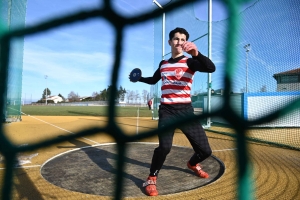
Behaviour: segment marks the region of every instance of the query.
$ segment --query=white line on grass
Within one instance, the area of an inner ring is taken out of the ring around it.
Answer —
[[[237,148],[232,148],[234,149],[227,149],[217,150],[213,150],[213,152],[227,151],[230,151],[237,150]]]
[[[19,112],[22,113],[22,114],[33,118],[47,124],[59,129],[69,133],[74,134],[74,133],[68,130],[62,128],[50,123],[40,119],[27,114],[21,111]],[[82,138],[96,144],[100,144],[97,142],[84,137],[80,137]],[[10,109],[12,109],[11,107]],[[13,110],[15,110],[14,108]]]
[[[28,116],[40,121],[50,125],[59,129],[65,131],[69,133],[74,134],[73,132],[67,130],[62,128],[50,123],[35,117],[28,115],[26,116]],[[95,143],[96,144],[100,144],[97,142],[84,137],[80,137],[91,142]],[[27,115],[25,113],[23,114]]]
[[[40,119],[27,114],[21,111],[19,112],[22,113],[22,114],[30,117],[40,121],[47,124],[59,129],[69,133],[74,134],[73,132],[67,130],[62,128],[50,123]],[[42,165],[33,165],[31,166],[17,166],[13,168],[28,168],[39,167]],[[100,144],[97,142],[84,137],[80,137],[91,142],[95,143],[96,145]],[[0,170],[4,170],[6,168],[0,168]],[[16,109],[10,108],[11,109],[15,110]]]
[[[18,166],[14,167],[16,169],[21,168],[19,169],[24,168],[32,168],[39,167],[42,165],[33,165],[29,166]],[[0,168],[0,170],[5,170],[5,168]]]

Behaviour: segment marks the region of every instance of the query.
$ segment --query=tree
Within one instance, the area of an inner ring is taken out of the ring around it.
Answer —
[[[79,95],[77,94],[73,91],[71,91],[68,95],[69,102],[75,102],[79,101]]]
[[[260,88],[260,92],[267,92],[267,89],[266,85],[264,85]]]
[[[108,100],[107,95],[107,89],[103,89],[105,90],[100,91],[99,98],[99,100],[105,101]]]
[[[240,89],[241,94],[242,93],[245,93],[246,92],[246,88],[244,87]]]
[[[130,100],[133,101],[135,95],[134,91],[128,90],[126,91],[127,97],[127,101],[129,104]]]
[[[125,99],[125,97],[126,91],[124,87],[123,89],[121,85],[118,91],[118,97],[120,101],[124,101]]]
[[[93,92],[92,94],[92,98],[95,102],[96,101],[100,100],[100,94],[97,92]]]
[[[49,88],[45,88],[42,95],[42,99],[46,99],[46,93],[48,97],[49,96],[51,95],[51,90],[50,92]],[[46,92],[47,89],[47,94]]]
[[[137,100],[140,99],[140,95],[138,90],[136,90],[135,93],[135,101],[137,104]]]
[[[149,93],[147,90],[143,90],[142,93],[142,98],[144,102],[145,103],[146,103],[148,99]]]

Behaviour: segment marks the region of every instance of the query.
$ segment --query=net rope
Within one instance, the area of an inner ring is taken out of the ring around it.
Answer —
[[[121,199],[122,195],[123,177],[126,143],[136,141],[153,136],[172,128],[175,125],[187,123],[193,120],[202,120],[208,117],[218,117],[227,121],[235,132],[236,142],[238,150],[237,155],[238,170],[237,191],[239,199],[253,199],[253,193],[250,167],[246,139],[246,131],[251,127],[278,119],[280,117],[289,115],[292,112],[299,110],[300,104],[299,99],[294,99],[279,109],[272,111],[266,115],[250,121],[246,120],[238,114],[232,105],[230,93],[234,85],[235,73],[238,69],[237,65],[238,61],[237,57],[238,53],[235,47],[238,42],[241,20],[238,10],[238,6],[247,0],[225,0],[230,18],[222,26],[226,27],[227,32],[223,35],[225,43],[223,47],[225,63],[224,72],[222,79],[224,86],[223,105],[210,113],[206,113],[177,121],[165,127],[149,131],[142,134],[129,136],[124,133],[117,124],[115,120],[116,108],[114,98],[110,98],[108,112],[108,122],[106,126],[102,127],[92,127],[64,137],[55,138],[32,144],[25,146],[16,146],[5,136],[4,131],[3,124],[1,125],[0,142],[0,152],[5,158],[5,170],[4,183],[1,190],[2,195],[1,199],[11,199],[13,172],[14,162],[18,153],[30,151],[54,144],[80,137],[90,135],[101,133],[111,135],[117,144],[117,150],[118,154],[117,163],[117,173],[114,199]],[[8,94],[9,74],[9,60],[12,56],[13,41],[24,37],[25,36],[53,29],[60,26],[92,18],[103,18],[114,27],[116,33],[115,38],[114,59],[111,80],[112,89],[111,94],[112,97],[116,96],[117,88],[116,84],[120,69],[120,64],[122,52],[121,47],[124,28],[130,25],[142,23],[148,20],[153,19],[157,20],[163,13],[171,12],[176,9],[196,1],[194,0],[188,0],[174,1],[162,10],[157,10],[126,18],[118,14],[113,8],[110,0],[103,0],[102,6],[93,10],[83,11],[63,17],[57,17],[57,18],[31,27],[25,28],[7,30],[3,24],[1,24],[0,31],[0,47],[1,51],[0,58],[0,93],[2,97],[0,100],[0,113],[6,113],[6,94]],[[206,44],[204,40],[200,39],[204,46]],[[203,31],[204,28],[198,27],[199,31]],[[200,36],[206,34],[204,31]]]

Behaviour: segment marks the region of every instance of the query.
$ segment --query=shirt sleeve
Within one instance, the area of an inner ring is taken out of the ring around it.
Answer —
[[[161,79],[160,68],[163,61],[161,61],[159,65],[159,67],[154,73],[152,77],[141,77],[139,80],[139,82],[141,82],[153,85],[155,84]]]
[[[195,71],[204,72],[212,73],[213,72],[216,70],[215,67],[214,63],[207,57],[203,55],[198,51],[198,55],[188,59],[187,62],[187,64],[191,70]]]

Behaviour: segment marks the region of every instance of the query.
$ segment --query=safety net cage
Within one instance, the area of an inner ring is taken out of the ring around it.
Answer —
[[[300,93],[299,42],[299,16],[298,12],[300,4],[298,0],[285,1],[281,0],[259,0],[255,1],[239,0],[224,1],[228,11],[229,19],[211,22],[211,39],[209,35],[208,22],[197,19],[193,5],[196,0],[174,0],[167,4],[163,8],[126,18],[113,11],[110,0],[103,0],[101,5],[97,8],[83,12],[74,13],[63,17],[58,16],[52,20],[29,28],[24,28],[25,20],[26,0],[0,0],[1,21],[0,28],[0,92],[1,96],[0,105],[0,112],[4,121],[21,119],[22,68],[24,36],[57,28],[62,25],[90,18],[104,18],[115,28],[115,37],[114,62],[111,77],[112,90],[110,94],[113,98],[117,93],[116,85],[120,68],[122,31],[127,26],[141,23],[154,18],[154,64],[153,71],[157,69],[159,61],[170,58],[168,43],[168,32],[177,27],[183,27],[190,32],[190,40],[196,43],[201,53],[207,56],[211,50],[210,56],[217,69],[209,81],[209,74],[203,73],[197,73],[194,78],[192,96],[192,105],[202,111],[200,115],[191,116],[171,124],[162,130],[166,130],[177,124],[183,124],[193,120],[201,120],[207,130],[231,136],[236,139],[238,170],[236,182],[238,199],[253,199],[252,180],[247,147],[247,141],[257,141],[299,150],[300,103],[299,98]],[[117,143],[117,179],[115,187],[115,199],[122,199],[122,194],[125,144],[145,138],[157,135],[162,129],[153,130],[142,134],[130,136],[124,134],[115,122],[115,101],[112,97],[109,102],[108,124],[103,127],[91,127],[68,136],[55,138],[24,146],[14,146],[6,136],[2,127],[0,135],[0,150],[5,160],[5,173],[0,195],[2,199],[10,199],[12,190],[13,164],[18,153],[30,151],[85,135],[90,135],[102,132],[110,134]],[[155,100],[156,119],[160,95],[160,82],[151,88],[152,96]],[[240,3],[250,3],[248,7],[239,12]],[[162,26],[165,30],[164,46],[162,44]],[[163,27],[162,19],[163,13],[166,21]],[[270,130],[267,134],[265,129]]]
[[[202,12],[191,4],[169,13],[165,13],[160,17],[155,19],[154,31],[155,43],[155,60],[153,70],[157,70],[159,61],[171,58],[168,42],[169,38],[168,33],[176,27],[184,27],[190,34],[190,41],[194,42],[202,54],[208,56],[211,50],[210,57],[216,66],[216,71],[211,76],[211,82],[207,73],[195,73],[192,89],[192,106],[203,113],[216,112],[224,106],[226,99],[226,84],[225,80],[226,75],[231,78],[231,88],[227,92],[230,98],[230,103],[236,115],[249,122],[261,119],[276,111],[282,109],[300,97],[300,78],[299,57],[296,52],[299,52],[299,32],[296,27],[300,24],[296,6],[300,4],[295,1],[277,1],[259,0],[257,1],[249,1],[246,7],[238,11],[239,21],[235,30],[231,30],[229,25],[232,17],[219,21],[211,21],[211,38],[209,43],[209,22],[199,20],[195,12]],[[288,115],[283,115],[273,120],[251,125],[247,134],[248,139],[258,141],[292,147],[299,149],[300,145],[298,137],[300,131],[295,131],[300,125],[300,109],[292,110]],[[222,133],[234,135],[233,130],[220,128],[233,125],[225,118],[215,115],[207,119],[203,119],[202,124],[210,130]],[[235,66],[228,66],[228,40],[234,31],[235,35],[230,51],[235,51],[233,58]],[[159,104],[161,82],[152,87],[152,96],[157,98],[155,106]],[[156,106],[155,118],[158,118],[158,106]],[[162,47],[162,36],[164,32],[164,50]],[[232,67],[232,71],[225,71]]]
[[[24,37],[19,37],[11,40],[10,55],[10,62],[8,63],[7,88],[5,97],[6,97],[5,103],[2,115],[2,121],[10,122],[13,121],[21,121],[21,115],[20,113],[22,102],[21,98],[22,94],[22,77],[23,59],[24,41]],[[25,28],[26,5],[26,1],[20,1],[4,0],[0,2],[1,16],[1,32],[4,32],[16,29],[17,28]],[[0,67],[3,68],[3,63]]]

